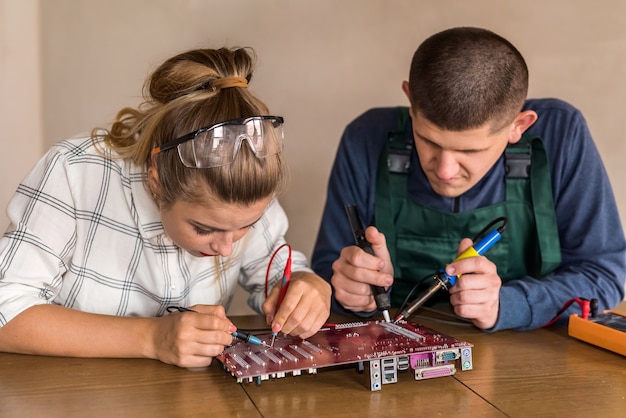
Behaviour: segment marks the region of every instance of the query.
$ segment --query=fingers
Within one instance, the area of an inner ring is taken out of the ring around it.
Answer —
[[[379,257],[366,253],[364,250],[357,246],[350,246],[342,249],[339,258],[334,262],[339,262],[339,264],[345,267],[345,273],[349,273],[352,277],[359,273],[358,269],[363,269],[371,271],[379,271],[385,267],[384,261]]]
[[[470,319],[479,328],[484,329],[493,327],[497,319],[499,310],[499,293],[502,282],[498,275],[495,264],[483,256],[479,256],[456,261],[447,266],[446,273],[453,275],[461,275],[457,279],[456,284],[450,288],[450,301],[456,314],[464,318]]]
[[[279,281],[271,290],[267,298],[262,305],[262,310],[265,314],[266,318],[266,323],[271,324],[274,319],[276,312],[276,308],[279,294],[281,285],[281,281]]]
[[[317,332],[322,326],[330,315],[330,304],[331,292],[330,285],[320,277],[311,273],[298,272],[293,275],[283,301],[271,323],[272,331],[279,332],[306,338]]]
[[[335,290],[335,298],[344,308],[354,312],[370,312],[375,310],[376,308],[375,300],[371,289],[371,285],[364,283],[357,282],[336,274],[331,280],[332,285]]]
[[[473,241],[471,239],[467,238],[463,238],[460,243],[458,248],[457,255],[458,256],[468,249],[473,245]]]
[[[189,308],[195,312],[214,316],[220,318],[226,318],[226,315],[224,307],[220,305],[195,305]]]
[[[384,235],[374,227],[367,227],[366,232],[366,238],[372,245],[375,255],[370,255],[357,246],[346,247],[341,252],[340,257],[332,264],[333,272],[331,283],[335,292],[335,298],[343,307],[352,311],[361,311],[370,312],[377,309],[371,289],[371,284],[387,288],[393,284],[393,267],[391,262]]]
[[[462,259],[458,259],[446,266],[445,270],[447,274],[451,275],[460,276],[471,274],[474,275],[481,275],[492,279],[492,280],[500,282],[500,278],[497,274],[497,270],[496,265],[485,256],[475,256]],[[473,281],[464,281],[466,286],[472,286]]]
[[[371,226],[366,229],[365,234],[366,238],[371,244],[375,254],[383,262],[376,269],[393,276],[393,266],[391,262],[390,255],[386,244],[386,240],[384,234],[380,233],[375,226]]]
[[[212,358],[220,354],[226,346],[232,343],[232,334],[237,328],[226,318],[223,306],[196,305],[191,308],[195,312],[172,313],[161,318],[159,331],[156,333],[155,342],[157,358],[165,363],[177,365],[181,367],[202,367],[211,364]]]

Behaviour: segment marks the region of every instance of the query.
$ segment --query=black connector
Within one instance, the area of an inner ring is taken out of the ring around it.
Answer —
[[[597,316],[598,312],[598,300],[594,298],[593,297],[590,301],[590,316],[591,318],[595,318]]]

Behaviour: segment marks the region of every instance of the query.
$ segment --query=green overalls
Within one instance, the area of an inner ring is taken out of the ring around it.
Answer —
[[[387,145],[379,161],[374,222],[378,229],[385,234],[393,265],[395,278],[391,296],[393,306],[399,307],[416,283],[422,283],[412,295],[412,299],[432,283],[432,275],[455,258],[460,240],[464,237],[471,238],[494,219],[505,216],[508,220],[508,225],[499,242],[489,250],[487,257],[496,264],[499,276],[505,281],[527,276],[541,277],[556,269],[561,263],[560,246],[551,187],[550,174],[546,155],[541,139],[524,135],[517,144],[509,144],[505,152],[507,171],[505,201],[496,204],[460,213],[448,213],[422,206],[407,196],[408,165],[413,144],[413,138],[407,138],[406,131],[410,120],[407,107],[398,107],[398,129],[390,133]],[[448,295],[444,292],[440,292],[433,302],[448,301]]]

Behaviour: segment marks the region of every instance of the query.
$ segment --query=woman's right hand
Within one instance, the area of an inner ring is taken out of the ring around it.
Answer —
[[[162,362],[188,368],[205,367],[211,364],[213,358],[221,353],[227,345],[232,343],[232,333],[237,329],[226,316],[224,306],[196,305],[189,308],[193,312],[175,312],[155,319],[156,326],[153,333],[154,357]]]

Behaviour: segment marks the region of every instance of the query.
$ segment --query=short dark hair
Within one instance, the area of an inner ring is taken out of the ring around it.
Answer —
[[[486,29],[467,27],[456,27],[434,34],[423,42],[416,51],[412,60],[409,79],[409,97],[414,111],[420,112],[422,116],[442,129],[458,131],[481,127],[487,123],[493,123],[492,130],[497,131],[514,119],[521,109],[526,98],[528,87],[528,71],[526,63],[519,51],[506,39]]]

